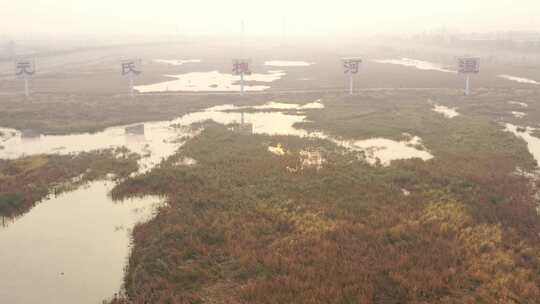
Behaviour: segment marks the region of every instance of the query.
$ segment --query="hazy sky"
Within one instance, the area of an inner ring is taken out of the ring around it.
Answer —
[[[405,32],[419,32],[443,27],[458,31],[540,30],[540,0],[374,0],[370,1],[356,0],[335,0],[331,1],[303,0],[221,0],[194,0],[190,1],[178,0],[0,0],[0,34],[16,35],[67,34],[100,34],[143,33],[170,34],[177,32],[207,33],[240,32],[240,20],[245,19],[246,32],[269,33],[279,33],[284,19],[289,32],[304,33],[353,32],[371,33]]]

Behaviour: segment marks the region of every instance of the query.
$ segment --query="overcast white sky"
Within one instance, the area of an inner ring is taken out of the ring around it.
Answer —
[[[192,0],[188,1],[182,0],[0,0],[0,34],[16,35],[110,34],[137,33],[154,34],[171,34],[176,32],[209,33],[239,32],[241,19],[245,20],[247,33],[280,33],[282,20],[286,20],[288,31],[299,33],[358,32],[365,33],[418,32],[444,27],[457,31],[540,30],[540,0],[374,0],[370,1],[356,0],[334,0],[330,1],[312,0]]]

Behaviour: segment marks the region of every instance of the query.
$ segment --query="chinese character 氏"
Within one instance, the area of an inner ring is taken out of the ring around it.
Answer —
[[[141,72],[137,70],[135,62],[131,61],[127,62],[122,63],[122,75],[139,75]]]

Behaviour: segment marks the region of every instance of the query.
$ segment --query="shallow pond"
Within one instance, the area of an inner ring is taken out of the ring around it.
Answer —
[[[307,131],[295,128],[293,124],[304,122],[306,117],[302,115],[285,114],[280,112],[252,112],[243,114],[238,112],[223,112],[223,109],[230,111],[232,109],[223,107],[216,110],[216,108],[211,108],[205,111],[188,114],[178,119],[173,121],[173,123],[185,126],[209,120],[225,125],[242,122],[242,115],[244,118],[244,124],[250,124],[252,128],[251,132],[255,134],[282,135],[293,135],[303,137],[310,135]]]
[[[135,86],[136,90],[142,93],[153,92],[182,91],[201,92],[199,91],[217,92],[240,91],[240,76],[214,71],[209,72],[194,72],[176,75],[165,75],[173,80],[166,81],[148,85],[143,85]],[[250,75],[245,75],[245,82],[260,82],[269,83],[280,79],[286,74],[282,71],[270,71],[266,74],[259,74],[255,73]],[[246,84],[243,90],[250,91],[263,91],[271,87],[267,85],[250,85]]]
[[[232,105],[223,105],[209,108],[203,111],[191,113],[170,121],[143,123],[108,128],[101,132],[64,135],[41,135],[37,133],[4,128],[2,134],[11,134],[1,142],[5,149],[0,150],[0,159],[12,159],[27,155],[44,154],[70,154],[108,148],[127,147],[130,151],[144,156],[140,164],[147,169],[156,165],[163,159],[173,154],[182,142],[177,139],[181,137],[189,138],[197,134],[188,127],[193,123],[211,120],[223,124],[241,123],[242,113],[230,111],[245,109],[254,109],[262,111],[244,114],[245,121],[253,124],[253,133],[276,135],[287,135],[308,136],[307,131],[292,127],[295,123],[305,121],[305,115],[285,114],[277,111],[263,112],[263,110],[298,110],[323,109],[324,105],[319,101],[302,105],[273,102],[251,107],[240,107]]]
[[[441,65],[433,63],[426,61],[419,60],[407,58],[403,58],[399,59],[383,59],[373,60],[377,63],[401,65],[407,67],[413,67],[420,70],[430,70],[448,73],[457,73],[455,71],[445,68]]]
[[[332,140],[342,146],[354,151],[360,151],[364,152],[366,161],[372,165],[379,163],[383,166],[389,166],[393,160],[420,158],[425,161],[432,159],[433,155],[423,147],[420,137],[413,137],[408,141],[397,141],[384,138],[374,138],[365,140],[349,141],[342,141]]]
[[[141,167],[148,169],[157,164],[164,158],[173,154],[179,146],[177,140],[180,135],[187,136],[193,135],[189,131],[171,127],[169,122],[157,122],[155,123],[146,123],[109,128],[101,132],[64,135],[41,135],[31,132],[8,129],[14,135],[1,143],[4,148],[0,150],[0,159],[12,159],[24,156],[39,154],[68,154],[108,148],[126,147],[132,152],[145,156],[140,162]]]

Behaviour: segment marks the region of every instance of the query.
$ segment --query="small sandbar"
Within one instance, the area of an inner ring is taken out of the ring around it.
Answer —
[[[397,141],[384,138],[373,138],[365,140],[350,141],[344,140],[339,140],[329,137],[325,137],[340,146],[344,147],[349,150],[354,151],[363,152],[365,160],[371,165],[375,165],[379,164],[383,166],[390,166],[392,161],[397,160],[413,159],[417,158],[426,161],[432,159],[433,155],[427,151],[423,145],[420,137],[415,136],[406,141]],[[324,138],[324,135],[319,135],[318,137]]]

